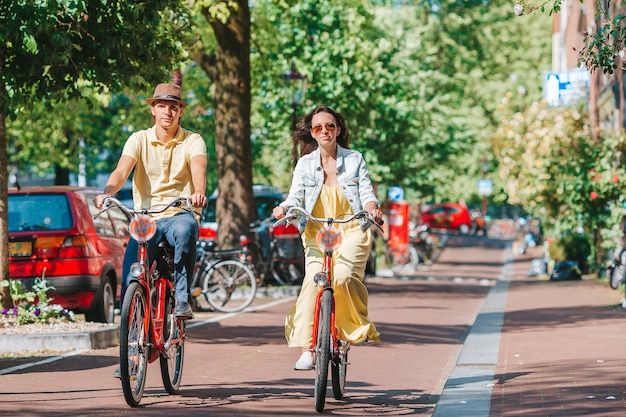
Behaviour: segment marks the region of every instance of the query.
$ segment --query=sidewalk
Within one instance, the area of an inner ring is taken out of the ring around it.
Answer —
[[[626,338],[625,327],[626,313],[620,308],[624,290],[612,290],[606,280],[585,279],[581,281],[551,282],[544,277],[526,277],[532,258],[540,256],[537,249],[526,255],[514,257],[512,280],[509,286],[491,403],[491,416],[622,416],[626,414]]]

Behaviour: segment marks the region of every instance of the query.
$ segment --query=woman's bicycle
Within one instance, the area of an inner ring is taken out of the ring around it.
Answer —
[[[325,405],[329,365],[331,363],[331,374],[333,397],[339,401],[344,395],[348,361],[348,352],[350,348],[350,342],[339,339],[335,321],[335,301],[333,289],[333,276],[332,261],[333,253],[341,247],[343,238],[342,232],[338,229],[333,227],[333,224],[343,224],[356,220],[365,219],[369,223],[379,227],[371,218],[370,214],[363,210],[347,217],[339,216],[339,218],[316,218],[304,210],[298,207],[290,207],[285,217],[277,221],[275,225],[290,222],[301,216],[320,225],[320,229],[316,236],[317,243],[324,252],[323,269],[313,277],[314,281],[320,288],[316,301],[314,314],[313,333],[311,350],[314,356],[315,378],[314,398],[316,411],[322,412]]]
[[[197,260],[191,287],[191,294],[194,298],[194,304],[197,309],[197,298],[203,297],[213,310],[228,313],[240,311],[249,306],[256,297],[257,283],[254,272],[247,264],[244,246],[235,249],[215,250],[215,241],[199,241],[197,247]]]
[[[131,221],[129,228],[130,234],[138,243],[137,261],[131,266],[131,281],[125,293],[121,310],[120,341],[120,371],[123,391],[126,402],[132,407],[138,406],[142,398],[146,381],[148,364],[159,359],[163,384],[168,394],[176,394],[179,390],[182,378],[186,319],[176,317],[175,312],[174,257],[174,249],[165,241],[159,242],[155,259],[148,259],[148,242],[156,232],[156,222],[149,214],[161,213],[172,207],[177,207],[196,214],[187,198],[179,198],[167,204],[161,204],[137,212],[126,207],[119,200],[109,197],[104,200],[103,208],[95,217],[112,207],[118,207],[124,211]]]

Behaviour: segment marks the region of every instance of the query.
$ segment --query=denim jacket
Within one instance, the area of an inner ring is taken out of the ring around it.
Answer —
[[[354,213],[364,209],[367,203],[372,202],[379,204],[374,192],[367,167],[361,153],[337,145],[337,179],[345,197]],[[285,201],[279,205],[286,207],[295,206],[302,207],[307,211],[311,212],[320,194],[324,180],[324,172],[321,163],[319,148],[309,154],[302,156],[298,161],[294,171],[291,188]],[[362,220],[362,227],[367,224],[367,220]]]

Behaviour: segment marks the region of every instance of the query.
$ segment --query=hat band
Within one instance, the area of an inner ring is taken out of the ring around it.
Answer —
[[[158,96],[154,96],[153,99],[167,99],[179,101],[182,101],[180,97],[173,95],[156,95]]]

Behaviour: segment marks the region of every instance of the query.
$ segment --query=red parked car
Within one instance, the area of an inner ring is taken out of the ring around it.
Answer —
[[[422,223],[426,224],[432,229],[443,229],[457,231],[464,234],[467,234],[475,230],[475,226],[468,209],[465,205],[456,203],[440,203],[424,207],[422,211]]]
[[[94,197],[102,191],[94,188],[65,186],[47,187],[25,187],[20,189],[10,188],[8,201],[9,267],[10,279],[20,279],[27,290],[31,289],[35,279],[43,276],[54,289],[50,293],[54,303],[78,313],[84,313],[88,321],[113,323],[115,302],[119,295],[123,259],[128,239],[128,221],[124,213],[118,209],[109,210],[95,219],[91,217],[100,211],[93,204]]]

